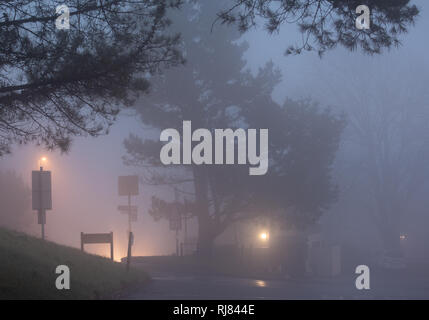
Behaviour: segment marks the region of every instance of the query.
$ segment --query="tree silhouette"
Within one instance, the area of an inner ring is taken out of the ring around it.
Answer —
[[[427,138],[429,131],[429,113],[425,103],[429,97],[423,80],[415,76],[421,72],[422,64],[418,59],[404,66],[391,67],[394,60],[390,58],[365,59],[361,57],[359,61],[367,65],[366,71],[362,70],[358,64],[346,66],[344,79],[335,73],[335,79],[326,79],[325,83],[333,87],[325,91],[335,95],[335,99],[342,107],[347,116],[348,126],[345,130],[336,168],[336,173],[342,187],[342,194],[337,211],[344,212],[349,205],[358,215],[367,214],[378,233],[381,247],[387,255],[396,256],[401,255],[400,235],[406,231],[409,224],[418,213],[426,211],[425,199],[429,176],[429,142]],[[339,93],[338,88],[340,83],[347,83]]]
[[[244,32],[257,25],[258,21],[263,21],[269,33],[277,32],[283,24],[298,24],[303,39],[301,44],[289,46],[285,54],[299,54],[304,50],[311,51],[315,50],[321,55],[326,51],[334,48],[339,45],[351,50],[359,48],[370,54],[380,53],[383,49],[387,49],[400,44],[399,36],[407,32],[410,25],[414,24],[419,11],[415,5],[411,5],[409,0],[280,0],[233,0],[234,4],[219,12],[218,18],[222,23],[231,24],[236,24],[240,30]],[[371,25],[369,30],[360,30],[355,27],[355,22],[358,15],[355,9],[360,5],[367,5],[371,11]]]
[[[63,151],[67,150],[73,135],[88,134],[94,136],[106,132],[122,106],[129,105],[137,95],[147,89],[148,82],[144,75],[157,72],[160,68],[182,62],[182,58],[176,48],[179,39],[177,35],[166,36],[161,33],[169,23],[164,14],[168,8],[178,8],[180,1],[163,0],[159,1],[89,0],[32,0],[11,0],[0,2],[0,87],[0,156],[10,151],[11,144],[33,141],[51,148],[59,148]],[[56,5],[67,5],[70,11],[70,30],[57,30],[55,22],[59,16],[56,12]]]
[[[327,110],[322,111],[309,101],[287,101],[281,107],[271,99],[272,90],[281,81],[279,73],[270,62],[255,75],[244,69],[245,62],[242,56],[247,47],[245,43],[236,43],[240,36],[239,32],[220,30],[210,33],[212,17],[221,4],[213,1],[202,1],[197,7],[187,6],[183,14],[172,17],[173,23],[182,33],[187,60],[186,66],[172,69],[152,81],[151,92],[134,108],[144,125],[158,129],[174,128],[181,132],[183,120],[191,120],[193,129],[204,128],[212,131],[217,128],[269,128],[269,172],[262,176],[249,176],[248,166],[239,165],[176,165],[164,166],[160,161],[161,142],[153,139],[144,140],[133,134],[125,142],[127,153],[124,158],[126,164],[143,168],[143,182],[154,185],[178,187],[181,194],[186,194],[187,202],[177,208],[177,204],[153,196],[151,213],[156,219],[167,218],[173,210],[190,211],[197,217],[199,230],[198,245],[200,254],[209,254],[215,238],[235,221],[268,214],[274,219],[302,226],[308,225],[316,220],[322,212],[336,198],[336,188],[330,181],[330,171],[343,125],[342,119],[334,116]]]

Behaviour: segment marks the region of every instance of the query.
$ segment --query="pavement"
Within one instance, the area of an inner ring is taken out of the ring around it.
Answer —
[[[391,299],[429,299],[429,277],[418,277],[404,271],[397,273],[372,272],[370,279],[370,290],[358,290],[355,285],[356,274],[343,275],[338,277],[326,278],[307,277],[300,279],[288,279],[268,280],[206,275],[196,275],[180,273],[149,271],[152,279],[147,285],[134,291],[124,298],[126,299],[159,300],[252,300],[264,299],[273,300],[298,299],[319,299],[323,300],[342,299],[352,300],[359,299],[374,299],[378,300]]]

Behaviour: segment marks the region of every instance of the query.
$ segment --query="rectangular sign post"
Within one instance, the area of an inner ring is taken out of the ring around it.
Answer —
[[[134,236],[132,230],[132,222],[137,221],[137,216],[138,206],[131,206],[131,195],[137,196],[139,193],[139,189],[138,176],[118,176],[118,196],[128,196],[128,205],[121,205],[117,207],[119,211],[128,215],[128,232],[129,236],[128,239],[127,262],[126,267],[128,272],[130,266],[131,260],[131,250],[134,243]]]
[[[111,261],[112,260],[114,260],[113,241],[113,232],[107,233],[93,233],[93,234],[81,232],[81,250],[84,251],[84,244],[100,244],[105,243],[110,244]]]
[[[32,209],[38,211],[38,222],[41,226],[42,239],[45,239],[45,232],[44,227],[46,223],[46,210],[52,210],[52,196],[51,175],[51,171],[43,171],[43,167],[40,167],[40,171],[32,171]]]
[[[139,191],[138,176],[118,176],[118,192],[119,196],[128,196],[128,206],[118,206],[118,211],[127,211],[128,217],[128,232],[131,232],[131,222],[137,220],[137,206],[131,206],[131,195],[138,195]]]
[[[138,195],[139,193],[138,176],[119,176],[118,179],[118,190],[119,196],[125,196]]]

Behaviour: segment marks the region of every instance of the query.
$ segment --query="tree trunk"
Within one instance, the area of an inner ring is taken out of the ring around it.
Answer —
[[[211,257],[213,253],[214,240],[211,223],[209,222],[203,217],[198,216],[198,227],[199,225],[198,234],[198,255],[202,257]]]
[[[196,199],[197,216],[198,224],[198,238],[197,251],[199,256],[210,257],[213,252],[213,248],[215,237],[214,226],[214,222],[210,216],[209,210],[208,191],[208,180],[205,172],[203,168],[199,168],[194,165],[193,170]]]

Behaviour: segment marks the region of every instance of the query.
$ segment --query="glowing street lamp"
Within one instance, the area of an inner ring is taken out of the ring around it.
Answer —
[[[43,165],[47,163],[47,159],[44,155],[43,157],[39,159],[39,163],[40,171],[43,171]]]
[[[267,232],[261,232],[259,236],[259,238],[263,241],[267,241],[269,238],[269,236]]]

